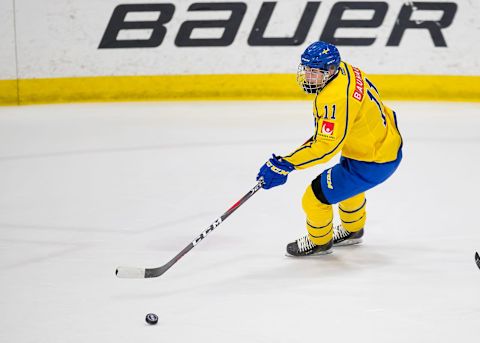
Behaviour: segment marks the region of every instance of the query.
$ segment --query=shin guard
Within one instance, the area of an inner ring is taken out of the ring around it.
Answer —
[[[311,186],[308,186],[302,198],[302,206],[307,218],[306,221],[307,230],[309,234],[309,238],[315,245],[323,245],[328,243],[333,238],[333,211],[331,205],[324,204],[318,200],[313,191]]]
[[[340,202],[339,207],[339,214],[343,227],[349,232],[354,232],[358,231],[364,227],[366,220],[366,204],[365,193],[360,193],[350,198]]]

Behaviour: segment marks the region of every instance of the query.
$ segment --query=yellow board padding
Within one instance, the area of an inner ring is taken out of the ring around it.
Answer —
[[[27,79],[19,81],[21,104],[96,101],[128,101],[163,100],[225,100],[284,99],[297,99],[306,98],[298,88],[296,82],[295,75],[280,74],[276,75],[180,75],[158,76],[128,76],[50,79]]]
[[[117,101],[193,100],[293,100],[312,99],[296,85],[296,74],[225,74],[223,75],[179,75],[157,76],[111,76],[66,78],[26,79],[14,80],[0,80],[0,105],[50,103]],[[467,101],[480,102],[480,76],[398,75],[371,75],[370,77],[382,94],[382,98],[396,100]]]
[[[17,80],[0,80],[0,105],[14,105],[18,104],[17,84]]]
[[[410,100],[443,101],[457,101],[480,102],[480,76],[457,76],[435,75],[370,75],[371,81],[377,85],[382,95],[382,98],[393,100]]]

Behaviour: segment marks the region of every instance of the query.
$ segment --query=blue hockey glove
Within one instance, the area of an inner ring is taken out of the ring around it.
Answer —
[[[265,189],[269,189],[286,183],[287,179],[289,173],[294,170],[294,166],[290,163],[273,154],[271,158],[262,166],[257,176],[257,181],[261,178],[263,178],[264,182],[262,186]]]

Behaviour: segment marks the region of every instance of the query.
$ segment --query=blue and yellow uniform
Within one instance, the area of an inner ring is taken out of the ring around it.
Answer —
[[[314,136],[292,153],[282,158],[292,164],[295,169],[302,169],[326,162],[341,151],[340,163],[320,174],[307,189],[302,200],[302,204],[307,216],[307,228],[310,240],[317,245],[325,244],[332,239],[332,229],[333,213],[331,204],[339,203],[339,213],[343,227],[351,233],[363,228],[366,217],[366,202],[364,192],[384,181],[394,172],[401,160],[402,139],[398,129],[395,112],[382,103],[379,91],[363,71],[342,61],[336,74],[321,91],[316,94],[313,109],[315,124]]]

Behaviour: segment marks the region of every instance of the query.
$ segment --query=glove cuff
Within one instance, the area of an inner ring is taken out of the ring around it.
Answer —
[[[285,176],[289,174],[291,172],[288,170],[284,170],[274,165],[271,161],[267,161],[266,165],[274,172],[280,175],[285,175]]]

